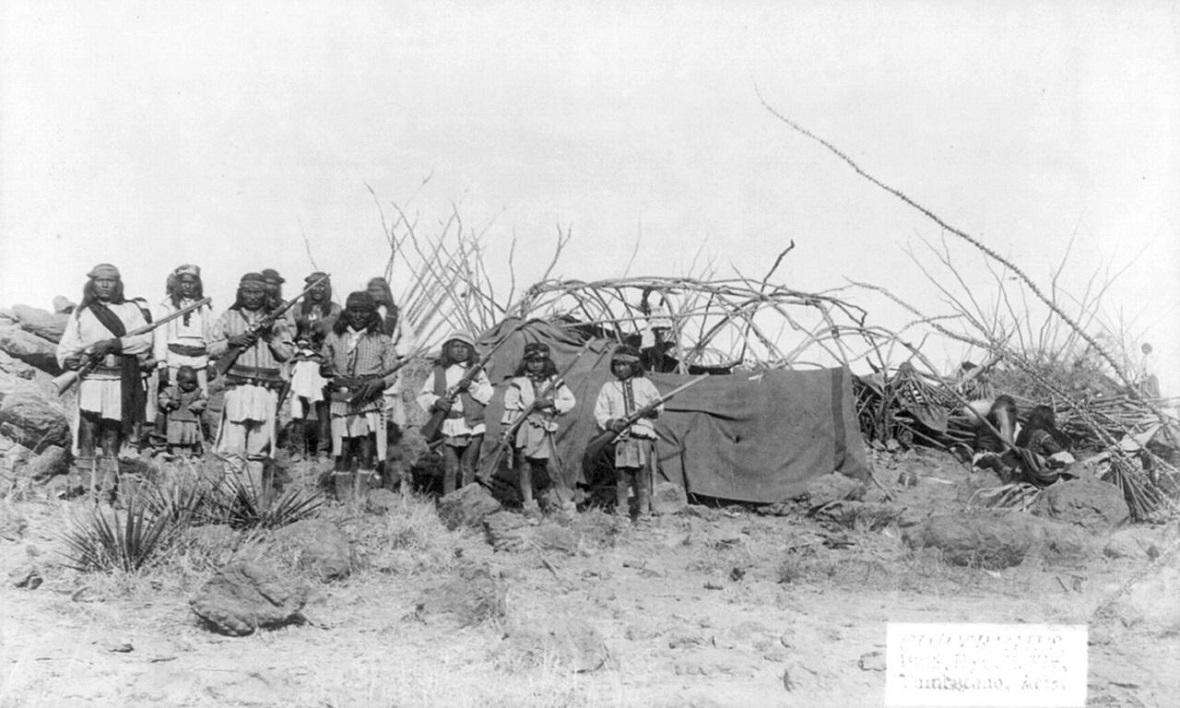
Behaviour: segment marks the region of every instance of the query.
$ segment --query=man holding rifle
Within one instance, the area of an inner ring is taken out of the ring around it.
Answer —
[[[367,291],[357,291],[348,296],[343,314],[333,323],[323,345],[323,374],[329,381],[332,448],[335,464],[333,479],[337,499],[345,501],[368,490],[375,480],[375,460],[384,461],[386,450],[376,446],[377,435],[384,426],[382,393],[396,379],[398,358],[393,342],[382,330],[382,321],[373,298]],[[408,492],[408,480],[402,479],[402,493]],[[354,460],[357,466],[355,475],[352,470]]]
[[[59,365],[67,371],[85,372],[79,384],[73,447],[76,471],[90,474],[93,493],[113,501],[118,479],[118,451],[144,413],[145,393],[141,376],[141,360],[146,358],[152,346],[151,332],[126,336],[129,332],[146,328],[146,321],[139,307],[125,298],[120,273],[112,264],[96,265],[89,273],[81,304],[70,317],[60,340],[56,354]],[[98,460],[95,456],[98,445],[104,453]]]
[[[210,354],[218,359],[219,372],[224,370],[226,390],[215,448],[219,454],[238,456],[246,460],[251,483],[261,490],[263,461],[274,454],[278,393],[284,384],[281,374],[281,364],[292,356],[294,349],[291,332],[283,315],[291,303],[274,312],[267,312],[268,294],[264,277],[258,273],[247,273],[241,278],[235,304],[220,316],[213,326]]]
[[[443,418],[437,434],[441,436],[444,467],[443,495],[456,490],[456,476],[460,487],[475,481],[475,470],[485,430],[484,409],[493,397],[494,389],[476,353],[474,339],[466,333],[457,332],[450,335],[444,343],[440,357],[417,397],[418,404],[429,413]]]

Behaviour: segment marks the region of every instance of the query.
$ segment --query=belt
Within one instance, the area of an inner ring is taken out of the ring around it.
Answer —
[[[254,367],[234,364],[227,373],[231,376],[237,376],[245,378],[275,379],[279,379],[281,372],[279,368],[259,367]]]
[[[204,346],[196,346],[177,343],[170,343],[166,346],[170,352],[183,356],[194,357],[207,356],[207,351]]]
[[[269,379],[254,377],[243,376],[232,374],[226,374],[226,384],[230,386],[252,385],[261,387],[276,391],[281,390],[284,384],[282,380]]]

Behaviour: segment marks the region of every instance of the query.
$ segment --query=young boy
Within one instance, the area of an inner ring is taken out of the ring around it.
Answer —
[[[291,425],[288,438],[288,445],[293,460],[301,460],[315,454],[320,444],[319,409],[324,407],[324,388],[328,382],[320,373],[324,360],[319,348],[320,341],[313,341],[308,333],[303,333],[296,342],[296,351],[291,360],[290,400]]]
[[[655,433],[652,421],[664,410],[662,405],[655,406],[632,425],[626,426],[626,418],[659,400],[659,393],[654,384],[644,376],[638,351],[626,344],[617,348],[611,359],[611,370],[616,380],[605,382],[595,402],[595,418],[601,430],[619,433],[615,443],[614,464],[616,475],[616,513],[621,517],[629,517],[629,496],[632,490],[637,498],[639,519],[649,518],[652,479],[650,469],[653,462]]]
[[[177,370],[174,383],[166,388],[159,394],[158,401],[161,410],[166,416],[166,440],[169,452],[184,457],[202,453],[203,444],[200,417],[207,405],[207,397],[204,391],[200,389],[198,371],[189,365],[181,365]]]
[[[558,382],[556,366],[550,357],[550,350],[547,344],[535,342],[526,344],[522,361],[505,392],[503,426],[510,426],[527,412],[527,417],[517,430],[513,440],[509,441],[513,448],[519,474],[519,482],[525,513],[534,513],[539,510],[534,497],[534,485],[545,474],[563,499],[569,497],[559,477],[549,466],[555,457],[554,435],[558,428],[556,418],[571,411],[576,403],[573,393],[564,382]]]
[[[466,388],[450,401],[445,395],[449,388],[458,384],[469,368],[478,362],[473,337],[458,331],[449,336],[435,365],[431,376],[427,378],[417,398],[419,405],[430,414],[438,410],[446,415],[441,428],[443,438],[442,451],[444,466],[443,495],[456,490],[456,476],[460,487],[475,481],[475,468],[486,427],[484,420],[484,409],[491,400],[494,390],[486,373],[481,370]]]

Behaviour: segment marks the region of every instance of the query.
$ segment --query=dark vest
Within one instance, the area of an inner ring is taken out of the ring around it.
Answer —
[[[484,412],[485,406],[474,399],[466,390],[459,394],[463,409],[463,416],[468,427],[473,427],[478,424],[483,423],[485,419]],[[445,371],[441,366],[435,365],[433,375],[433,392],[440,397],[444,396],[447,389]]]

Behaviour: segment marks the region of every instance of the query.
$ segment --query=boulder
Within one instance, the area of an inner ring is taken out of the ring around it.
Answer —
[[[1077,525],[1090,530],[1107,529],[1125,520],[1130,513],[1122,493],[1115,485],[1093,479],[1076,479],[1055,484],[1045,488],[1039,497],[1034,508],[1034,513],[1059,521]]]
[[[832,473],[811,479],[807,484],[806,493],[809,507],[815,509],[837,501],[859,499],[864,493],[865,487],[862,482],[839,473]]]
[[[495,499],[488,490],[478,483],[472,483],[438,499],[438,515],[448,529],[454,530],[460,526],[479,528],[486,517],[502,509],[500,502]]]
[[[59,342],[65,330],[69,319],[68,315],[55,313],[25,305],[19,304],[10,308],[18,320],[22,329],[54,343]]]
[[[347,577],[352,569],[352,551],[350,542],[341,530],[335,525],[320,519],[304,519],[274,531],[274,538],[277,543],[297,549],[297,566],[308,571],[321,580],[333,580]]]
[[[57,295],[52,300],[52,305],[54,313],[59,314],[70,314],[76,309],[77,305],[67,297],[61,295]]]
[[[487,542],[497,551],[510,552],[523,551],[533,546],[534,523],[524,516],[508,511],[502,510],[486,516],[483,522]]]
[[[41,452],[27,462],[21,471],[24,475],[38,482],[44,482],[55,476],[66,474],[69,470],[70,455],[64,447],[57,445],[50,445]]]
[[[673,482],[659,481],[654,486],[652,497],[652,512],[658,515],[666,515],[675,514],[685,509],[689,505],[685,489],[680,485]]]
[[[1103,554],[1107,557],[1113,559],[1129,558],[1136,559],[1154,558],[1160,555],[1159,549],[1152,536],[1146,529],[1132,527],[1119,530],[1109,537],[1103,548]]]
[[[918,548],[929,547],[940,549],[945,561],[955,565],[976,566],[988,569],[1000,569],[1020,564],[1037,539],[1037,531],[1027,523],[1028,519],[1018,514],[1005,514],[951,515],[934,515],[920,525],[908,531],[905,536],[910,545]]]
[[[13,386],[5,386],[6,391],[0,400],[0,433],[39,453],[51,444],[66,447],[70,445],[71,437],[68,423],[64,410],[57,402],[50,399],[33,385],[26,382],[9,382]]]
[[[4,351],[13,357],[39,369],[54,375],[60,374],[61,370],[56,361],[56,344],[15,326],[0,327],[0,351]]]
[[[380,488],[369,491],[364,501],[365,509],[370,513],[380,515],[384,515],[401,506],[402,502],[401,496],[387,489]]]
[[[306,602],[308,593],[307,587],[291,579],[285,578],[255,563],[239,561],[222,568],[205,584],[190,602],[191,609],[213,631],[232,636],[245,636],[259,629],[275,627],[302,620],[300,612]]]

